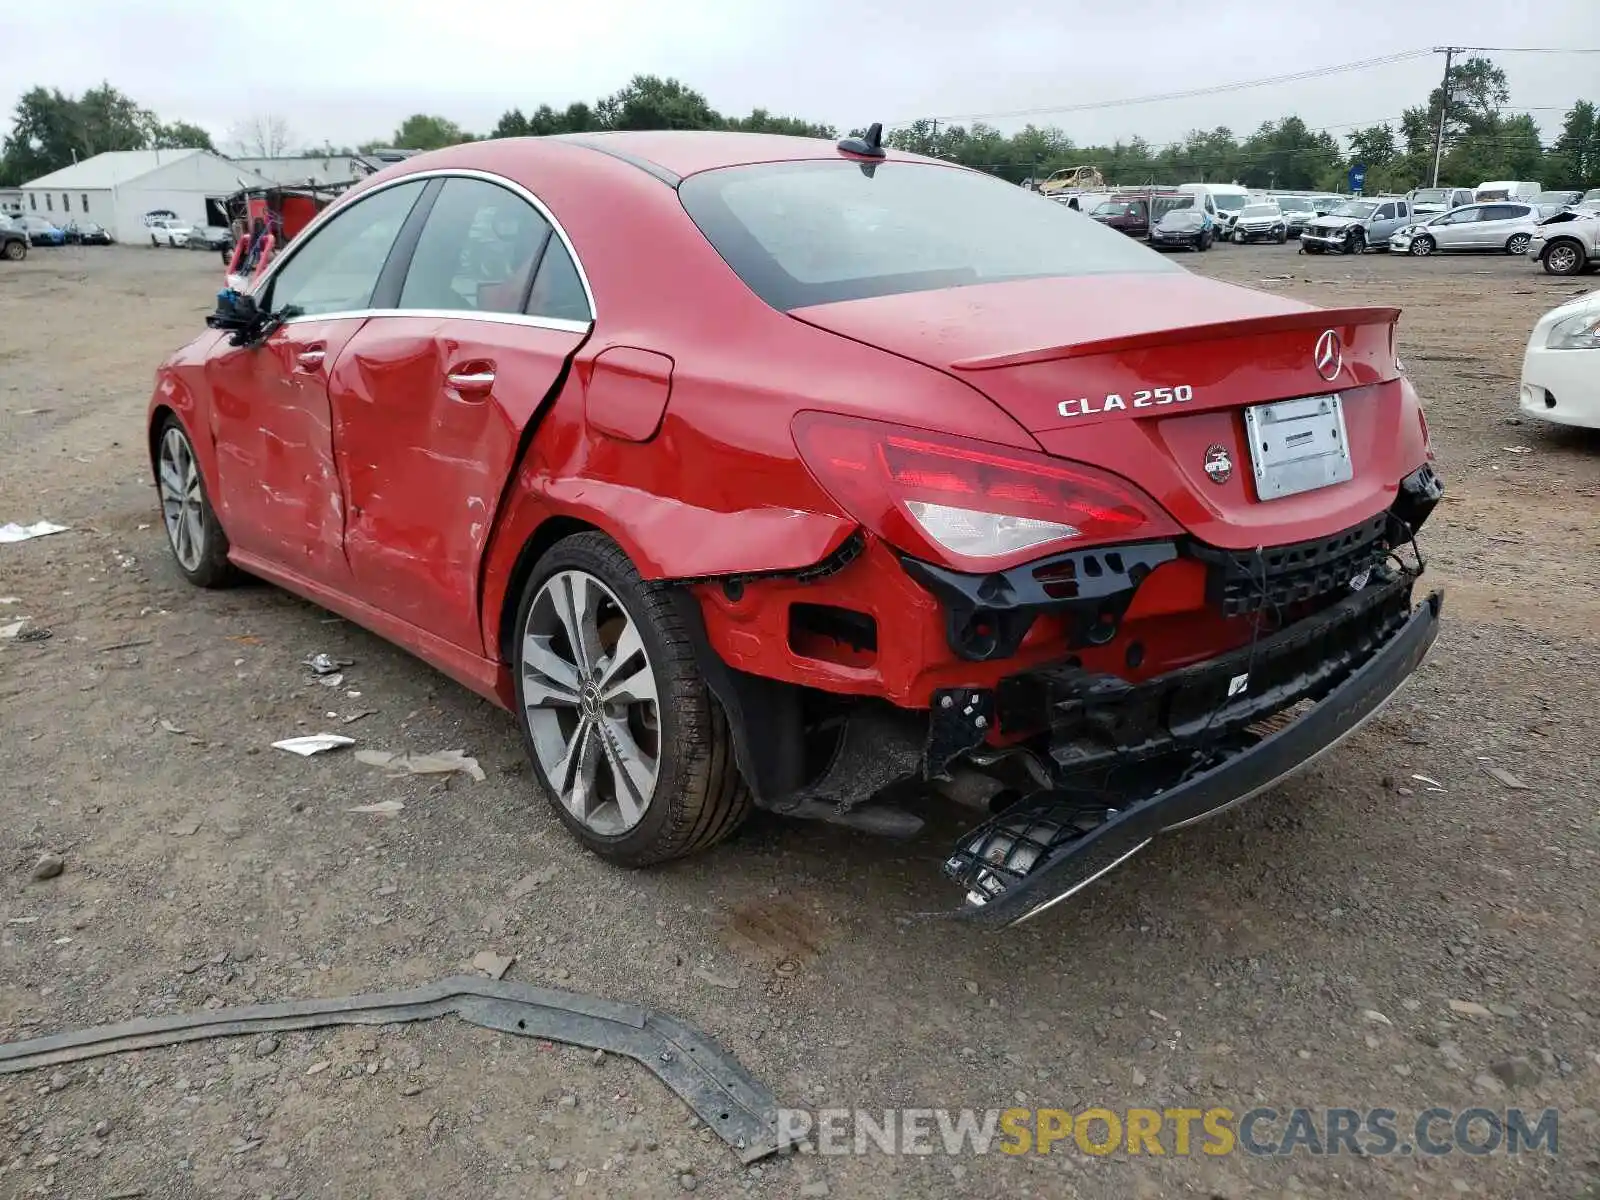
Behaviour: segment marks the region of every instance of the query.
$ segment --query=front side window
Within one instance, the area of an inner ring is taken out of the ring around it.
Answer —
[[[1452,225],[1471,223],[1478,221],[1482,210],[1476,207],[1456,209],[1439,220],[1441,224]]]
[[[1063,210],[1059,204],[978,172],[918,163],[886,162],[868,166],[849,161],[821,160],[728,167],[691,175],[678,190],[686,211],[719,254],[761,299],[781,310],[847,300],[1029,278],[1177,271],[1183,269],[1114,229]]]
[[[1393,204],[1384,204],[1379,207],[1375,215],[1376,220],[1384,220],[1393,219],[1397,213]]]
[[[551,226],[531,205],[508,189],[476,178],[448,178],[433,206],[409,266],[399,300],[399,308],[501,313],[522,312],[532,276],[554,235]]]
[[[273,278],[266,303],[275,312],[292,306],[305,316],[362,310],[369,307],[375,287],[400,229],[425,187],[424,180],[392,186],[360,199],[338,213],[288,259]]]

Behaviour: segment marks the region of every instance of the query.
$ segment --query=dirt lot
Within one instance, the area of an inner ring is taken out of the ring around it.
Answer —
[[[1448,626],[1429,665],[1386,713],[1306,775],[1234,813],[1164,843],[1050,918],[998,937],[925,918],[957,899],[934,868],[947,828],[908,848],[825,828],[760,821],[713,854],[649,874],[620,873],[576,852],[531,784],[511,719],[367,633],[265,585],[209,594],[186,587],[169,560],[142,449],[148,384],[159,357],[198,330],[219,282],[216,256],[134,249],[43,252],[0,268],[0,522],[54,519],[73,532],[0,549],[0,625],[25,616],[55,636],[0,650],[0,1042],[146,1014],[406,986],[452,973],[482,949],[517,956],[509,977],[651,1004],[699,1023],[790,1105],[1152,1107],[1561,1108],[1559,1154],[1411,1156],[1090,1155],[789,1157],[746,1170],[649,1074],[627,1062],[441,1022],[154,1050],[0,1080],[0,1197],[377,1196],[911,1196],[1600,1195],[1595,1099],[1600,1093],[1600,767],[1600,437],[1517,423],[1513,399],[1525,335],[1538,314],[1596,281],[1557,281],[1509,258],[1296,257],[1294,243],[1188,256],[1193,269],[1319,302],[1401,305],[1403,356],[1425,400],[1449,494],[1426,534],[1431,578],[1446,584]],[[488,781],[395,781],[343,754],[301,760],[267,746],[370,708],[348,731],[369,748],[475,753]],[[298,661],[318,650],[355,661],[340,690],[309,683]],[[393,819],[348,810],[392,797],[407,804]],[[31,879],[44,851],[65,856],[59,878]],[[1510,790],[1483,767],[1508,770],[1528,787]]]

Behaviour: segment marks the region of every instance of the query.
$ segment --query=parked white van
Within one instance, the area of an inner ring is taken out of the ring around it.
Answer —
[[[1504,200],[1517,201],[1530,201],[1543,190],[1539,182],[1515,181],[1487,181],[1479,185],[1475,192],[1475,202],[1479,203]]]
[[[1207,183],[1186,183],[1179,186],[1177,191],[1195,194],[1197,205],[1210,215],[1216,227],[1217,240],[1222,240],[1231,229],[1234,220],[1249,201],[1251,190],[1237,184]]]

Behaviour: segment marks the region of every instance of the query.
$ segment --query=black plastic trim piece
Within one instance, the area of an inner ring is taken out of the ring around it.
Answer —
[[[735,585],[753,581],[790,579],[804,583],[827,577],[837,573],[853,562],[864,552],[866,543],[858,528],[828,554],[816,563],[800,568],[755,571],[673,578],[664,582],[682,586],[714,582],[726,585]]]
[[[944,604],[948,639],[953,651],[971,662],[1012,656],[1036,617],[1042,612],[1067,612],[1075,618],[1074,646],[1109,642],[1142,581],[1158,566],[1179,556],[1176,542],[1158,541],[1094,548],[1055,555],[1003,571],[971,575],[901,555],[902,567]]]
[[[558,139],[589,148],[635,167],[676,190],[683,178],[656,162],[605,144],[605,134],[563,134],[555,135]]]

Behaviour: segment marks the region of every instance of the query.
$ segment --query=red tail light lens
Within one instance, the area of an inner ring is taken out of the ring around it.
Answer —
[[[891,544],[917,557],[964,569],[995,570],[1061,550],[1171,536],[1181,531],[1153,499],[1123,479],[1088,465],[985,442],[842,415],[808,412],[796,416],[793,427],[797,448],[814,477],[845,510]]]

